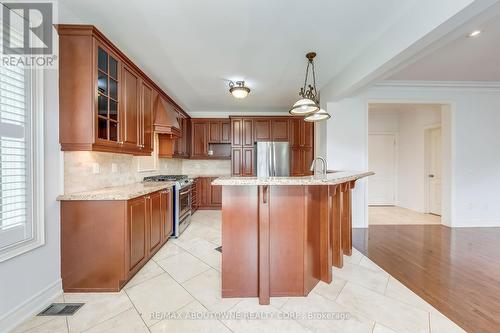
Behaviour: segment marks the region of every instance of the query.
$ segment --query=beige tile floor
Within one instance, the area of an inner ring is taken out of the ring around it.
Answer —
[[[413,225],[436,224],[441,224],[441,217],[436,215],[420,213],[409,209],[395,206],[369,206],[369,224],[372,225]]]
[[[257,298],[235,299],[221,299],[220,294],[220,278],[221,254],[213,249],[220,244],[221,214],[217,211],[199,211],[194,215],[192,224],[179,239],[169,241],[119,293],[64,294],[57,301],[84,302],[84,306],[72,317],[34,317],[17,328],[14,332],[115,332],[119,333],[134,332],[274,332],[345,332],[376,333],[413,332],[440,333],[463,332],[460,328],[355,249],[352,257],[345,257],[344,269],[333,269],[334,281],[330,285],[320,282],[307,297],[287,298],[272,298],[269,306],[259,306]],[[226,317],[199,319],[178,318],[174,319],[164,318],[167,312],[183,314],[231,313],[235,314],[260,313],[262,318],[256,319]],[[348,314],[348,318],[338,319],[304,318],[278,319],[277,316],[305,315],[314,313],[337,314]]]

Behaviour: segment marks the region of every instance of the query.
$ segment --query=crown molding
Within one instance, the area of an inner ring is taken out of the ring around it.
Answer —
[[[500,92],[500,81],[431,81],[414,81],[392,80],[385,80],[387,81],[382,81],[374,85],[374,87],[381,87],[404,88],[434,88],[456,90],[480,90]]]

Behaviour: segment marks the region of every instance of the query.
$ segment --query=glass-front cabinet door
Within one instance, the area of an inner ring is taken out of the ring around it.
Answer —
[[[98,44],[97,49],[97,135],[97,139],[111,142],[119,143],[119,125],[120,119],[118,111],[119,109],[119,98],[118,94],[119,90],[119,68],[120,64],[118,59],[104,47]]]

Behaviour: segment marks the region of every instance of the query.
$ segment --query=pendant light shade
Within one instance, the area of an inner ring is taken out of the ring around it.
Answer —
[[[300,116],[310,115],[318,111],[319,109],[318,105],[312,100],[307,98],[304,98],[299,100],[294,104],[289,112],[290,114]]]
[[[317,122],[326,120],[330,118],[331,116],[325,110],[321,109],[320,110],[304,118],[304,121],[309,122]]]

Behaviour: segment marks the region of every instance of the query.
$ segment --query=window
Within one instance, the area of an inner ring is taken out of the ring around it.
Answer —
[[[42,71],[20,66],[0,66],[0,262],[35,248],[44,244],[43,212],[43,137],[42,90]],[[21,40],[20,35],[16,37],[11,29],[11,38],[17,38]]]

